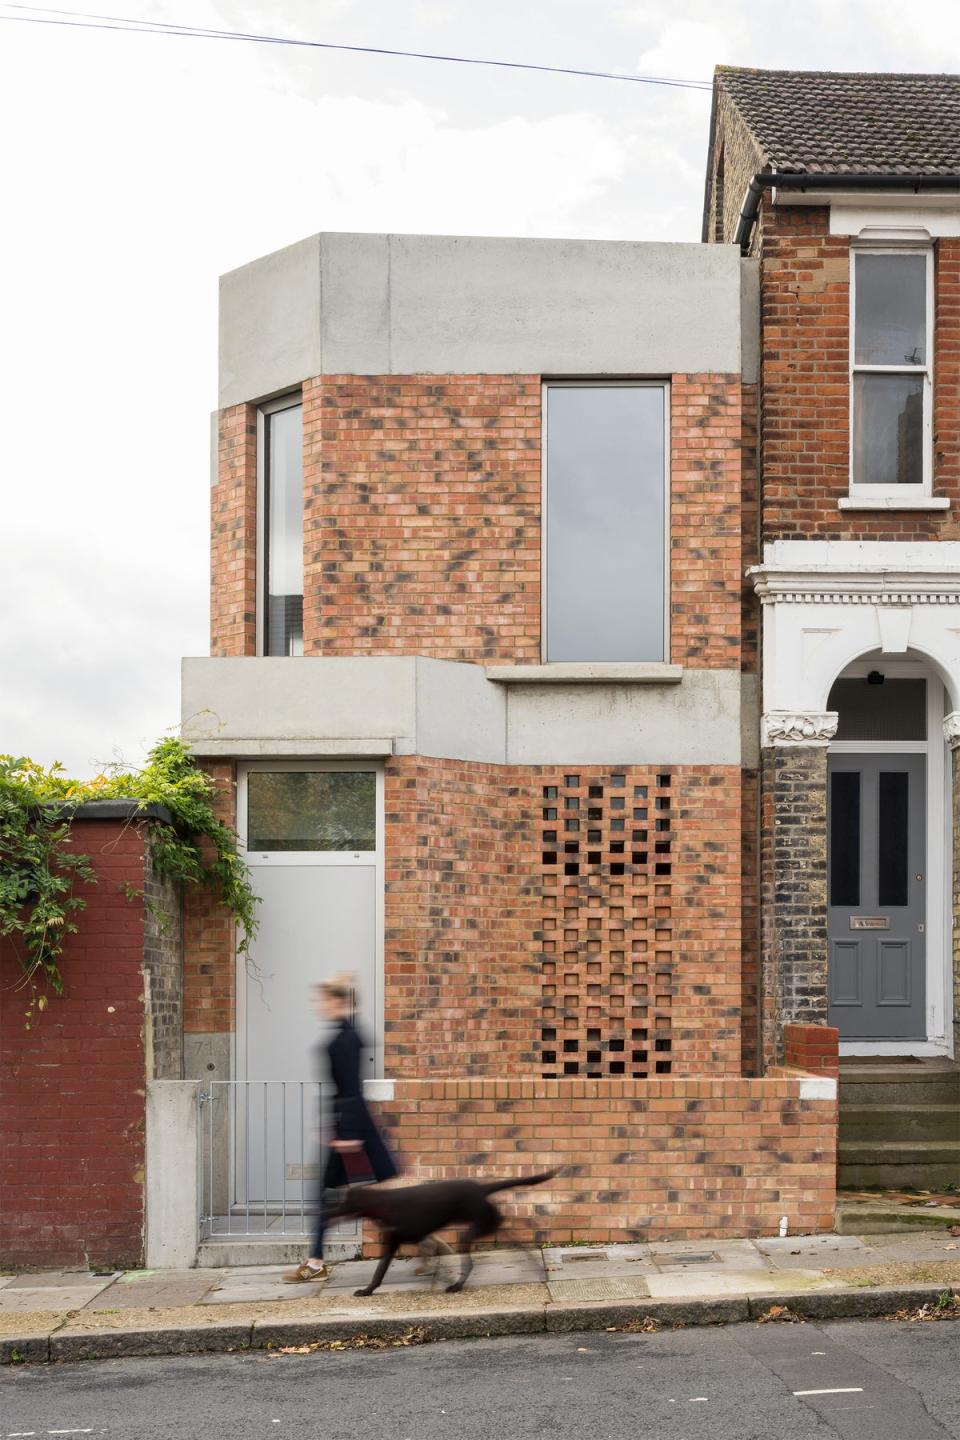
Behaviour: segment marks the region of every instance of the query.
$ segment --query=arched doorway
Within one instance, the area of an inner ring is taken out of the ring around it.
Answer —
[[[895,659],[878,651],[863,655],[840,674],[831,689],[826,708],[838,714],[837,731],[829,746],[827,816],[828,1021],[839,1028],[842,1048],[848,1054],[925,1054],[942,1052],[946,1039],[946,1004],[950,947],[951,843],[948,757],[944,740],[945,691],[939,676],[927,662],[908,653]]]

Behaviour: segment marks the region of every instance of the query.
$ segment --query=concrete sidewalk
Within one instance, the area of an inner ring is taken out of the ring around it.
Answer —
[[[352,1294],[372,1277],[374,1260],[338,1263],[326,1282],[287,1286],[278,1267],[97,1274],[72,1271],[0,1276],[0,1358],[7,1362],[96,1358],[325,1344],[414,1343],[432,1339],[605,1328],[653,1329],[678,1325],[729,1323],[789,1312],[811,1318],[881,1315],[927,1306],[937,1315],[960,1313],[960,1240],[941,1234],[840,1235],[479,1252],[466,1290],[454,1296],[444,1291],[459,1261],[446,1257],[433,1275],[417,1276],[415,1259],[394,1261],[382,1290],[367,1299]]]

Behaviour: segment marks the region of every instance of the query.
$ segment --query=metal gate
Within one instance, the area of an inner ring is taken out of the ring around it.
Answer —
[[[222,1235],[275,1238],[308,1236],[312,1228],[320,1179],[320,1157],[323,1147],[323,1119],[321,1085],[313,1081],[211,1081],[199,1093],[199,1160],[200,1240]]]

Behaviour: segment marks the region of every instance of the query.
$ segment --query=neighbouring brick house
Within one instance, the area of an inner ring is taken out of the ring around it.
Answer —
[[[958,789],[960,722],[960,76],[793,73],[719,68],[715,81],[702,238],[758,260],[760,293],[759,482],[758,558],[748,573],[760,603],[762,1055],[765,1063],[776,1057],[784,1021],[838,1026],[852,1108],[841,1112],[841,1179],[941,1184],[960,1178],[960,1099],[955,1061],[960,1007]],[[908,1061],[924,1060],[953,1097],[952,1109],[916,1116],[922,1068]],[[887,1080],[888,1089],[869,1093],[893,1107],[885,1122],[858,1109],[856,1081]]]

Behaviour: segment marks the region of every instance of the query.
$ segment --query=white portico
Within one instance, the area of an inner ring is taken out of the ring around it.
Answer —
[[[794,826],[772,842],[774,888],[789,900],[775,923],[802,936],[801,983],[785,982],[780,970],[797,962],[798,948],[780,939],[765,957],[765,975],[784,1019],[793,1006],[816,1010],[816,950],[830,957],[820,969],[826,993],[819,1015],[840,1027],[842,1049],[849,1054],[952,1054],[954,1001],[952,825],[955,807],[951,752],[960,742],[960,542],[781,541],[765,546],[763,563],[749,572],[763,604],[762,741],[767,791],[774,791],[774,826]],[[826,846],[809,835],[803,866],[820,874],[820,895],[808,872],[805,883],[811,913],[804,928],[790,874],[797,864],[796,836],[820,823],[826,831]],[[791,816],[784,794],[797,792],[799,775],[789,779],[791,750],[805,755],[803,777],[812,809]],[[823,784],[818,823],[813,792]]]

